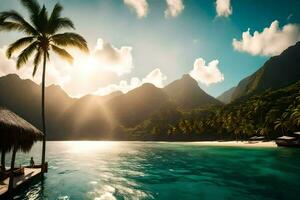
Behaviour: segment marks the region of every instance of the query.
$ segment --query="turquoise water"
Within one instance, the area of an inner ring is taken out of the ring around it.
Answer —
[[[29,188],[16,194],[15,199],[40,199],[83,200],[140,199],[166,199],[170,200],[177,199],[217,199],[259,200],[280,199],[299,199],[300,183],[300,150],[296,149],[268,148],[213,147],[204,146],[194,143],[171,143],[149,142],[48,142],[47,151],[47,158],[49,162],[49,172],[42,182],[37,182]],[[29,155],[18,154],[18,164],[27,164],[33,154],[35,161],[39,161],[41,145],[37,143]]]

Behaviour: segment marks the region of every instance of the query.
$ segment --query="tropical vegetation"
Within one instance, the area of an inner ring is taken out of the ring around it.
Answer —
[[[46,134],[45,113],[45,87],[46,65],[50,58],[50,51],[52,51],[72,64],[73,58],[69,52],[64,49],[68,47],[74,47],[86,52],[88,52],[87,43],[83,37],[73,32],[60,32],[65,29],[74,29],[74,24],[69,18],[60,16],[63,8],[59,3],[55,4],[50,16],[44,4],[42,8],[36,0],[19,0],[29,13],[29,21],[24,18],[21,14],[14,10],[6,11],[0,13],[0,31],[16,31],[24,33],[26,36],[19,39],[8,47],[6,53],[7,57],[11,58],[14,53],[20,52],[17,57],[16,64],[17,69],[19,69],[27,63],[33,55],[33,72],[32,74],[34,77],[40,64],[43,63],[42,74],[42,95],[41,99],[42,115],[42,127],[44,135],[43,142],[42,164],[45,163]]]
[[[174,106],[163,106],[161,110],[153,115],[141,124],[131,129],[126,129],[126,133],[133,139],[148,139],[152,138],[155,140],[197,140],[201,139],[210,140],[230,140],[234,139],[239,140],[248,139],[253,136],[263,136],[267,139],[273,139],[281,135],[288,135],[300,130],[300,80],[298,82],[282,89],[274,90],[268,90],[263,93],[237,100],[229,104],[194,110],[189,112],[180,111]]]

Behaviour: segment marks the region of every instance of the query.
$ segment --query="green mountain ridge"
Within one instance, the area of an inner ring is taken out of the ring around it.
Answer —
[[[237,87],[233,87],[223,93],[219,96],[217,98],[218,100],[226,104],[230,103],[231,101],[232,94],[233,94],[236,88]]]
[[[300,41],[293,46],[290,47],[283,51],[280,55],[272,57],[267,61],[265,62],[263,66],[254,73],[240,81],[233,93],[230,100],[233,101],[240,98],[260,93],[269,89],[273,90],[276,89],[282,88],[294,83],[299,80],[300,76]]]
[[[254,95],[246,99],[240,100],[240,99],[226,105],[218,105],[200,109],[196,109],[189,112],[183,112],[174,107],[166,107],[154,114],[148,119],[134,128],[125,130],[127,134],[133,140],[184,141],[215,140],[247,140],[251,137],[260,135],[268,139],[273,139],[283,135],[293,135],[293,132],[300,130],[300,81],[283,88],[270,91],[266,91],[258,95]]]

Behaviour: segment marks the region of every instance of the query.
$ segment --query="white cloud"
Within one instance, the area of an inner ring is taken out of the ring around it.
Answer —
[[[0,48],[0,77],[9,74],[17,74],[23,79],[30,79],[39,84],[40,84],[41,80],[41,74],[37,73],[35,77],[32,77],[32,75],[33,67],[32,62],[29,62],[24,66],[21,69],[17,70],[16,65],[16,61],[13,59],[9,59],[7,58],[5,53],[7,48],[5,45],[4,47]],[[62,85],[66,82],[69,77],[65,76],[62,76],[60,72],[50,63],[48,63],[47,72],[47,85],[49,85],[55,83],[60,83],[60,85]]]
[[[104,43],[102,39],[98,39],[96,47],[92,53],[92,56],[100,67],[105,69],[109,71],[113,71],[119,75],[124,75],[122,74],[130,73],[133,67],[132,48],[133,47],[126,46],[122,47],[119,49],[115,47],[109,43]]]
[[[130,73],[133,68],[133,64],[132,47],[122,46],[124,47],[117,48],[108,43],[104,43],[102,39],[98,39],[97,43],[91,51],[90,55],[86,55],[81,52],[73,50],[69,50],[74,59],[73,66],[56,56],[51,54],[50,60],[47,64],[46,85],[56,84],[60,86],[70,95],[74,97],[79,97],[93,92],[99,88],[119,79],[119,76]],[[0,76],[14,73],[19,75],[23,79],[30,79],[40,85],[41,79],[41,71],[42,67],[40,65],[35,77],[32,77],[32,72],[33,68],[32,59],[24,66],[19,70],[16,69],[16,64],[15,59],[8,59],[5,54],[6,47],[2,47],[0,50]]]
[[[141,18],[146,17],[148,13],[148,4],[146,0],[124,0],[124,3],[128,6],[134,9],[138,17]]]
[[[206,63],[204,59],[203,58],[199,58],[195,60],[193,69],[190,73],[191,77],[193,77],[195,80],[200,82],[208,86],[208,85],[216,83],[221,82],[224,80],[224,76],[220,71],[218,67],[219,62],[218,60],[214,60],[207,64],[206,66]]]
[[[136,88],[140,86],[145,83],[151,83],[157,87],[163,88],[162,87],[164,86],[163,83],[167,78],[161,71],[159,68],[156,68],[147,75],[141,80],[140,78],[134,77],[129,81],[123,80],[118,84],[111,84],[105,87],[100,88],[93,94],[102,95],[106,95],[116,91],[122,91],[123,93],[127,93],[127,92]]]
[[[232,8],[231,3],[230,1],[232,0],[216,0],[216,8],[217,16],[221,16],[226,17],[230,16],[232,13]]]
[[[182,0],[166,0],[167,5],[167,9],[165,11],[165,17],[175,17],[179,15],[183,10],[184,9],[184,5]]]
[[[126,5],[131,8],[136,12],[138,18],[142,18],[146,17],[149,11],[149,5],[147,0],[123,0]],[[184,7],[183,0],[166,0],[167,8],[164,13],[166,18],[171,17],[175,17],[179,15],[184,9]]]
[[[163,87],[163,83],[167,78],[161,71],[159,68],[156,68],[147,75],[145,76],[147,77],[143,78],[142,82],[145,83],[151,83],[155,85],[157,87],[163,88],[161,87]]]
[[[0,76],[2,76],[13,73],[16,71],[16,66],[15,68],[16,64],[15,61],[10,59],[11,60],[8,60],[5,53],[7,48],[5,45],[4,47],[0,48]]]
[[[282,30],[279,26],[279,22],[276,20],[271,23],[270,27],[265,28],[260,34],[257,30],[251,36],[250,29],[242,34],[242,39],[238,40],[234,38],[232,43],[235,50],[242,52],[246,52],[252,55],[258,55],[271,56],[278,55],[284,50],[290,46],[295,44],[296,42],[300,40],[300,26],[295,24],[288,24],[282,27]]]

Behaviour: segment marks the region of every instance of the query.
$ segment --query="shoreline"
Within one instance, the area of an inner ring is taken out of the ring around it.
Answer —
[[[200,141],[198,142],[192,142],[192,143],[201,145],[202,146],[220,146],[237,147],[277,147],[275,141],[270,141],[264,142],[260,141],[256,142],[240,141],[205,141]]]
[[[188,143],[197,145],[202,146],[213,146],[242,147],[277,147],[277,146],[274,140],[272,141],[265,141],[267,142],[259,141],[255,141],[251,142],[247,141],[144,141],[138,140],[134,141],[132,140],[128,141],[124,140],[117,141],[119,140],[52,140],[47,142],[134,142],[141,142],[150,143],[154,142],[159,143]]]

